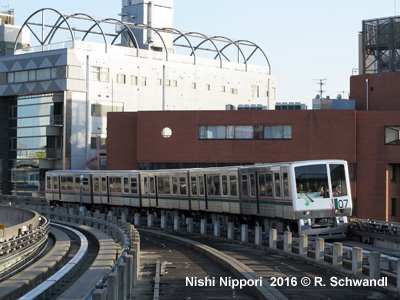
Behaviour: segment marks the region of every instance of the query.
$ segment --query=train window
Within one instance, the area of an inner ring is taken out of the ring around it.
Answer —
[[[61,189],[64,190],[73,190],[73,178],[71,177],[61,177]]]
[[[51,188],[51,177],[49,176],[46,177],[47,186],[47,190],[50,190]]]
[[[97,177],[94,178],[93,188],[94,192],[99,192],[100,187],[99,178]]]
[[[171,193],[170,182],[170,177],[166,177],[162,180],[164,181],[163,185],[164,191],[165,194],[169,194]]]
[[[248,194],[248,190],[247,175],[242,175],[242,196],[246,196],[247,198]]]
[[[132,193],[136,194],[138,193],[137,178],[131,178],[131,189]]]
[[[80,177],[75,177],[74,180],[75,191],[80,191]]]
[[[222,177],[222,194],[223,196],[227,196],[228,194],[227,176],[225,175],[220,176]]]
[[[102,192],[106,192],[107,191],[106,178],[104,177],[102,177],[102,183],[101,188],[102,186]]]
[[[191,195],[197,195],[197,183],[196,178],[195,176],[191,176]]]
[[[143,186],[144,194],[148,194],[148,179],[149,178],[145,177],[143,179]]]
[[[172,192],[175,196],[178,192],[178,190],[177,177],[172,177]]]
[[[129,178],[123,178],[124,186],[124,193],[130,193],[129,182]]]
[[[53,185],[54,189],[58,189],[58,177],[53,177]]]
[[[255,174],[250,174],[250,194],[251,196],[255,196],[256,193],[255,192],[256,188],[255,190]]]
[[[283,183],[284,197],[288,197],[290,196],[289,193],[289,188],[288,173],[282,173],[283,179]]]
[[[345,173],[344,165],[340,164],[330,164],[330,173],[331,177],[332,191],[333,197],[342,196],[347,196],[347,189]]]
[[[155,194],[155,179],[154,177],[150,177],[150,194]]]
[[[229,179],[230,185],[230,195],[233,196],[237,196],[237,180],[236,176],[232,176],[232,174]]]
[[[214,189],[213,176],[208,175],[207,178],[207,195],[214,195]]]
[[[218,175],[214,176],[213,175],[214,191],[214,195],[221,195],[220,186],[221,186],[220,181],[220,176]]]
[[[269,197],[273,197],[273,188],[272,177],[272,173],[265,173],[265,177],[266,191],[266,196]]]
[[[163,178],[161,177],[157,177],[157,190],[158,194],[164,194],[163,184],[164,182],[163,183]]]
[[[199,189],[199,195],[204,195],[204,178],[201,174],[199,177],[198,175]]]
[[[295,167],[295,171],[297,192],[297,198],[299,199],[303,198],[311,201],[317,198],[329,198],[328,188],[327,169],[325,164],[320,164],[318,165],[310,165]]]
[[[122,185],[121,178],[117,177],[110,177],[109,180],[109,188],[110,192],[119,193],[123,192],[122,191]]]
[[[259,196],[266,196],[266,190],[265,175],[264,173],[260,173],[259,175],[258,173],[258,188]]]
[[[179,178],[180,184],[180,195],[185,195],[187,194],[186,185],[187,187],[186,183],[186,179],[185,177],[181,177]]]
[[[280,180],[280,174],[278,173],[274,173],[275,192],[275,197],[281,197],[281,193]]]
[[[89,190],[89,179],[87,178],[83,178],[83,191],[85,192],[89,192],[90,188]]]

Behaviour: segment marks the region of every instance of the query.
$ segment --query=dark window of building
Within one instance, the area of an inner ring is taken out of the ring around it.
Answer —
[[[262,125],[248,126],[199,126],[199,139],[265,139],[292,139],[292,125],[280,125],[266,126]]]

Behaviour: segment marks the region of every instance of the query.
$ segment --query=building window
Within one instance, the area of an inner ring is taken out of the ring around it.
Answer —
[[[157,78],[157,85],[162,85],[162,79],[161,78]]]
[[[192,82],[192,89],[196,89],[197,87],[196,82]]]
[[[234,95],[238,95],[238,89],[234,88],[231,88],[231,94]]]
[[[291,126],[265,126],[264,129],[264,139],[291,139],[292,135],[291,128]]]
[[[284,140],[291,139],[292,135],[292,128],[290,125],[278,126],[266,126],[262,125],[250,126],[232,126],[199,126],[199,139],[255,139],[259,140],[274,139],[279,139]]]
[[[400,145],[400,126],[386,126],[384,127],[385,131],[385,144],[388,145]]]
[[[250,95],[254,98],[259,98],[259,86],[257,85],[252,85],[251,88],[252,94]]]
[[[124,74],[117,74],[117,83],[120,84],[126,84],[126,75]]]
[[[136,85],[137,87],[138,83],[138,77],[134,75],[132,75],[131,78],[131,85]]]
[[[113,105],[97,104],[92,104],[91,107],[91,116],[94,117],[107,117],[107,113],[110,112],[123,112],[123,106],[121,105],[115,105],[115,102],[113,107]]]
[[[167,79],[166,82],[166,86],[169,86],[167,87],[171,86],[171,80]]]
[[[94,80],[104,82],[108,82],[109,80],[109,70],[108,68],[92,66],[91,69],[91,79]],[[38,70],[38,74],[37,76],[39,77],[39,71],[41,70]],[[40,80],[39,78],[37,79]]]
[[[225,93],[226,91],[226,87],[225,86],[221,86],[221,92]]]
[[[209,91],[211,90],[211,85],[210,84],[206,84],[206,90]]]
[[[172,87],[177,87],[177,82],[178,81],[174,80],[172,82]]]
[[[143,86],[147,86],[147,78],[143,76],[141,78],[141,85]]]

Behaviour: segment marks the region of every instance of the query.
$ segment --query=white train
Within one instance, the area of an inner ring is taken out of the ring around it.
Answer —
[[[245,218],[249,223],[264,222],[280,231],[289,230],[308,235],[335,238],[344,237],[347,230],[347,218],[352,212],[352,200],[347,162],[342,160],[319,160],[230,167],[169,170],[135,171],[78,171],[68,170],[46,172],[46,200],[88,204],[149,211],[156,210],[173,210],[185,213],[204,215],[211,213],[228,215],[233,218]]]

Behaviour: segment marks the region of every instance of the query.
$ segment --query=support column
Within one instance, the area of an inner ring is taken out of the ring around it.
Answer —
[[[357,247],[353,247],[352,250],[352,273],[356,275],[361,275],[362,273],[362,263],[363,255],[362,248]]]
[[[262,245],[262,227],[257,225],[255,229],[255,239],[254,241],[256,245]]]
[[[193,218],[187,218],[187,230],[189,233],[193,233]]]
[[[301,234],[299,238],[299,255],[305,257],[307,257],[308,240],[308,236],[303,234]]]
[[[332,265],[335,267],[340,268],[342,268],[343,250],[343,245],[342,243],[334,242],[333,245],[333,261]]]
[[[215,220],[214,223],[214,236],[216,237],[220,237],[220,222],[219,220]]]
[[[369,257],[369,278],[379,280],[380,278],[381,265],[380,260],[381,256],[379,252],[373,251],[371,251]]]
[[[112,272],[108,277],[107,282],[107,299],[110,300],[118,300],[118,276],[116,272]]]
[[[323,263],[324,261],[324,239],[322,238],[317,238],[315,242],[315,260],[320,263]]]
[[[125,263],[121,263],[117,268],[118,272],[118,277],[119,295],[119,299],[123,300],[127,299],[127,283],[126,265]]]
[[[167,224],[166,220],[167,220],[165,215],[163,213],[161,216],[161,227],[162,229],[166,229],[167,226],[165,225]]]
[[[286,252],[290,252],[291,254],[292,250],[292,232],[285,231],[284,234],[284,251]]]
[[[227,237],[228,239],[232,239],[233,241],[234,237],[234,223],[232,222],[228,222],[227,231],[228,229]]]
[[[179,230],[180,226],[179,217],[178,215],[174,215],[174,230],[177,231]]]
[[[148,228],[152,228],[153,226],[153,219],[154,215],[153,214],[149,214],[147,217],[147,226]]]
[[[277,230],[275,229],[270,229],[269,232],[269,248],[273,249],[277,249]]]
[[[242,224],[241,227],[241,241],[244,242],[248,242],[248,224]]]
[[[136,226],[140,226],[140,213],[135,213],[134,216],[134,225]]]
[[[131,254],[127,254],[125,258],[126,268],[126,277],[127,285],[126,283],[127,289],[127,299],[128,299],[132,298],[132,294],[133,288],[132,289],[133,273],[133,257]]]
[[[201,234],[206,235],[207,233],[207,219],[201,219]]]

